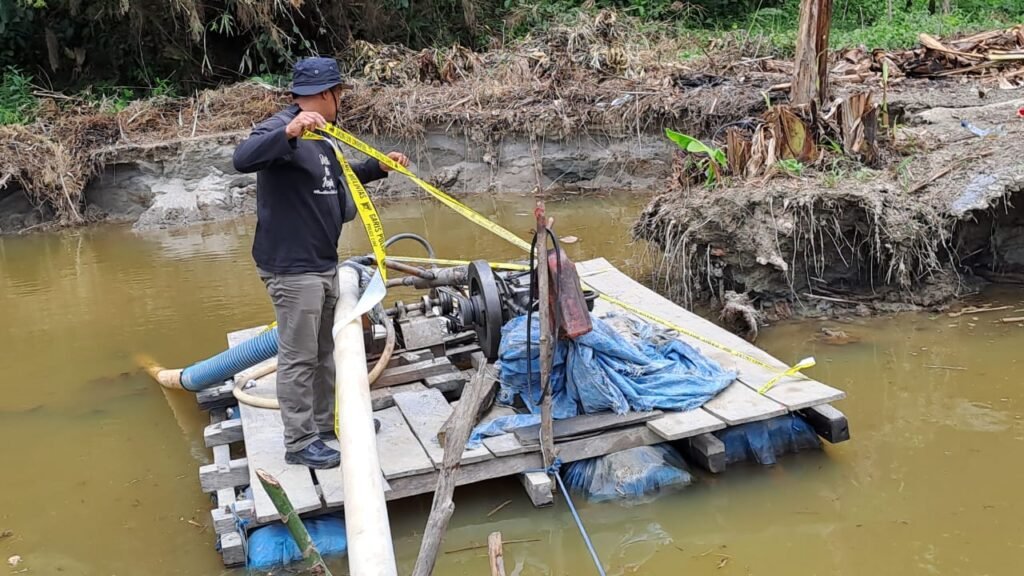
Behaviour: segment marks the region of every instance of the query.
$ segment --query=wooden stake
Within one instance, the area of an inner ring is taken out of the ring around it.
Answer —
[[[491,572],[491,576],[505,576],[505,572],[503,560],[502,537],[500,532],[492,532],[488,538],[488,550]]]
[[[538,200],[535,210],[537,243],[536,244],[540,334],[539,338],[540,354],[540,380],[542,395],[541,448],[545,468],[550,467],[555,459],[550,379],[550,374],[553,358],[554,338],[552,332],[552,322],[550,316],[549,294],[550,290],[547,247],[549,223],[545,215],[545,208],[543,200]]]
[[[475,424],[478,407],[487,400],[487,391],[495,389],[487,384],[488,363],[479,361],[475,375],[467,385],[455,410],[455,418],[445,436],[443,465],[439,475],[431,510],[421,543],[419,554],[412,573],[413,576],[428,576],[432,574],[443,538],[454,510],[453,495],[456,484],[456,477],[466,443]]]
[[[302,554],[303,558],[310,568],[310,572],[317,575],[332,576],[300,518],[295,512],[286,492],[277,480],[271,475],[261,469],[256,472],[260,481],[281,517],[282,521],[287,527]]]
[[[793,81],[790,96],[791,103],[795,106],[804,106],[815,102],[820,106],[827,101],[828,89],[828,44],[832,5],[832,0],[801,0],[800,15],[796,46],[796,55]]]

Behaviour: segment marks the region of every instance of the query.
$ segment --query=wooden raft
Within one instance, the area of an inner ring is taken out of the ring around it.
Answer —
[[[738,374],[738,379],[700,409],[690,411],[587,415],[555,423],[556,448],[560,459],[566,463],[667,441],[684,441],[683,449],[701,465],[715,473],[724,469],[724,446],[711,432],[798,411],[808,415],[820,435],[833,442],[845,440],[849,432],[825,430],[839,421],[845,428],[845,417],[828,404],[846,397],[844,392],[802,376],[784,378],[763,396],[756,390],[788,367],[752,344],[682,308],[629,278],[602,258],[577,264],[581,280],[599,291],[776,368],[767,369],[681,333],[679,338]],[[232,408],[231,383],[198,394],[200,405],[211,410],[211,424],[205,432],[206,444],[214,449],[214,463],[199,470],[203,490],[217,495],[217,508],[211,511],[226,565],[244,562],[243,530],[237,529],[237,520],[244,517],[248,529],[278,520],[278,514],[255,475],[256,469],[264,469],[281,481],[297,512],[306,516],[339,509],[344,502],[341,468],[316,471],[284,463],[283,425],[278,411],[243,405]],[[378,437],[378,453],[388,501],[433,492],[445,452],[436,435],[453,410],[452,405],[469,377],[446,356],[434,358],[434,349],[397,352],[385,374],[404,375],[403,384],[373,390],[374,416],[382,422]],[[465,451],[456,484],[462,485],[518,474],[535,504],[551,501],[546,475],[529,472],[543,467],[536,430],[525,428],[484,440],[482,447]],[[245,390],[258,397],[276,397],[276,373],[258,379]],[[594,313],[600,317],[630,313],[602,299],[595,303]],[[260,328],[232,332],[228,337],[231,347],[257,334]],[[461,341],[446,348],[453,360],[454,351],[463,356],[476,348]],[[244,458],[230,459],[230,443],[244,442]],[[512,413],[510,408],[494,407],[484,420]],[[239,488],[249,485],[252,499],[239,499]],[[410,382],[422,365],[422,378]]]

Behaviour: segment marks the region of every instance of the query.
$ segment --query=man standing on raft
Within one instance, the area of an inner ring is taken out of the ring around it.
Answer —
[[[295,63],[292,83],[293,104],[255,127],[248,138],[238,145],[233,158],[234,168],[241,173],[257,173],[257,223],[252,254],[274,306],[279,335],[277,394],[284,426],[286,462],[321,469],[340,466],[340,453],[323,442],[334,437],[334,396],[335,382],[333,320],[338,296],[337,273],[339,240],[342,224],[355,218],[356,208],[331,145],[323,140],[302,140],[302,135],[337,120],[344,84],[335,60],[327,58],[306,58]],[[388,167],[372,159],[351,167],[361,182],[366,183],[387,177]],[[410,162],[405,155],[393,151],[387,156],[405,167]]]

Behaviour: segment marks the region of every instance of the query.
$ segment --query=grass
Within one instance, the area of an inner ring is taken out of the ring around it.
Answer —
[[[947,14],[929,14],[926,1],[916,0],[911,10],[906,10],[904,0],[893,0],[892,18],[888,16],[887,0],[835,0],[829,46],[833,49],[860,46],[893,50],[918,47],[918,35],[924,33],[939,36],[966,34],[984,30],[1007,27],[1024,22],[1024,0],[962,0]],[[718,36],[728,33],[740,33],[752,40],[764,40],[778,56],[787,57],[794,53],[797,27],[799,18],[799,0],[786,0],[778,7],[763,8],[735,18],[722,17],[710,22],[677,23],[678,28],[696,35]]]
[[[0,125],[23,124],[31,123],[34,119],[37,106],[37,100],[32,92],[31,78],[14,67],[8,67],[4,69],[0,85]]]

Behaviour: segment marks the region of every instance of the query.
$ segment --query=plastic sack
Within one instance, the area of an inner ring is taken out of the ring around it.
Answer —
[[[641,321],[627,320],[633,341],[626,339],[609,324],[593,316],[593,331],[574,340],[559,340],[555,349],[551,376],[553,411],[554,417],[559,419],[608,410],[620,414],[630,411],[669,410],[690,410],[702,405],[731,383],[736,376],[682,341],[656,333],[650,325]],[[536,413],[540,402],[539,320],[535,315],[531,321],[530,358],[526,355],[526,316],[520,316],[503,326],[500,351],[502,388],[505,394],[518,395],[531,412]]]
[[[744,424],[714,433],[725,444],[726,458],[728,464],[752,459],[761,465],[772,465],[776,463],[776,457],[788,453],[795,453],[803,450],[820,448],[821,442],[814,430],[803,418],[795,414],[789,414],[772,419]]]
[[[279,522],[252,530],[248,537],[248,567],[252,569],[265,569],[285,565],[302,560],[302,555],[286,525]],[[347,552],[347,539],[344,522],[340,516],[323,516],[302,520],[313,541],[322,556],[341,555]]]
[[[564,480],[568,489],[581,492],[591,501],[602,501],[624,499],[634,501],[642,500],[668,487],[683,487],[692,483],[693,479],[679,453],[668,444],[642,446],[569,464],[564,475]]]

